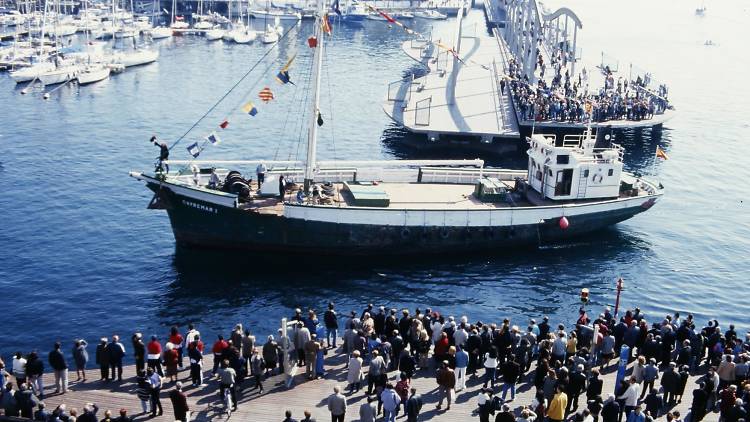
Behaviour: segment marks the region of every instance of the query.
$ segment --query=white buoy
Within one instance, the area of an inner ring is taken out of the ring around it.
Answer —
[[[46,92],[43,96],[44,99],[46,100],[50,98],[50,93],[48,92]]]

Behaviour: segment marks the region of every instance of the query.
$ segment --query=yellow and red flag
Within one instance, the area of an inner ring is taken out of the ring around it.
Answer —
[[[656,153],[656,157],[664,160],[668,160],[669,158],[665,151],[659,146],[657,145]]]
[[[323,32],[329,35],[331,34],[331,27],[330,25],[328,13],[325,13],[322,19],[321,25],[322,29]]]

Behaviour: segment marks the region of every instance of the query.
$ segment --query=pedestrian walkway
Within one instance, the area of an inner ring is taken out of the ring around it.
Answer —
[[[332,392],[335,385],[346,387],[346,376],[345,359],[340,349],[330,350],[325,360],[326,378],[307,382],[303,367],[296,375],[291,389],[286,389],[284,376],[277,375],[265,381],[265,392],[262,396],[250,388],[253,381],[246,379],[239,397],[239,409],[232,413],[230,419],[241,421],[280,421],[284,419],[284,410],[291,410],[295,419],[302,419],[303,411],[308,409],[319,422],[330,419],[326,399]],[[105,410],[110,409],[115,417],[121,408],[127,409],[129,414],[137,420],[147,420],[149,415],[140,413],[141,405],[135,393],[135,366],[126,366],[124,382],[108,381],[89,381],[85,383],[72,382],[68,393],[61,395],[52,394],[53,387],[48,385],[44,402],[50,411],[64,401],[69,409],[76,408],[80,411],[86,403],[94,403],[99,406],[98,418],[102,419]],[[411,383],[423,397],[424,405],[419,420],[443,422],[478,420],[475,414],[477,393],[482,386],[481,378],[468,378],[467,389],[456,394],[455,402],[449,411],[435,409],[438,399],[434,370],[425,369],[417,372]],[[218,394],[218,381],[208,379],[204,387],[192,387],[188,369],[178,372],[195,421],[213,421],[226,419]],[[516,399],[509,404],[515,410],[530,404],[534,395],[533,368],[518,385]],[[366,401],[365,388],[354,394],[346,393],[348,404],[346,421],[358,421],[358,407]],[[158,422],[175,421],[168,395],[175,385],[165,382],[161,395],[165,415],[153,419]],[[603,397],[614,391],[616,366],[612,365],[603,372]],[[683,416],[687,414],[690,401],[690,393],[695,386],[695,377],[691,377],[686,388],[685,400],[675,407]],[[210,375],[212,364],[211,356],[208,352],[204,358],[204,365],[206,376]],[[391,372],[388,377],[394,384],[398,378],[398,372]],[[711,414],[704,420],[717,420],[718,414]],[[46,374],[46,383],[51,385],[52,375]],[[97,371],[92,368],[89,373],[92,378]],[[579,401],[583,407],[585,400]]]
[[[460,42],[443,40],[412,40],[404,43],[403,50],[410,57],[426,66],[429,74],[418,78],[410,77],[390,84],[383,108],[390,117],[411,132],[426,134],[431,141],[457,139],[463,137],[473,137],[487,143],[520,139],[518,125],[507,91],[503,92],[500,81],[504,78],[506,65],[498,43],[503,41],[495,37],[476,34],[472,36],[460,36]],[[450,44],[461,44],[451,47],[458,51],[459,60],[444,47]]]

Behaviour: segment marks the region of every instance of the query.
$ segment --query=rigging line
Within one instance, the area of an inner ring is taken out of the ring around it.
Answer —
[[[330,111],[331,137],[333,153],[333,158],[335,162],[339,158],[337,157],[335,140],[334,108],[334,104],[332,91],[331,86],[331,80],[329,72],[329,62],[328,57],[323,57],[326,59],[325,64],[326,80],[328,88],[328,95]],[[341,201],[341,195],[340,190],[336,189],[336,199],[340,207]]]
[[[303,112],[300,121],[299,129],[298,133],[297,146],[295,154],[295,160],[299,160],[300,149],[302,142],[304,128],[308,122],[309,116],[308,112],[304,112],[304,105],[308,103],[308,101],[310,90],[310,86],[312,83],[312,75],[313,69],[315,65],[315,61],[311,59],[310,66],[308,76],[308,89],[305,90],[305,95],[304,100],[302,103],[302,108]]]
[[[296,149],[298,154],[302,136],[301,133],[307,121],[307,110],[306,106],[309,96],[311,79],[309,74],[305,74],[305,84],[303,92],[303,96],[300,96],[298,107],[299,111],[298,115],[299,119],[294,132],[290,138],[288,161],[292,159],[293,150],[292,146],[294,145],[296,139],[297,148]]]
[[[295,85],[293,91],[292,97],[290,103],[287,108],[287,112],[282,125],[281,131],[282,136],[284,133],[291,115],[292,115],[293,107],[295,107],[297,95],[299,90],[296,84]],[[277,159],[281,144],[281,142],[278,142],[274,151],[274,162]]]
[[[297,23],[288,29],[276,43],[272,45],[250,69],[222,96],[182,135],[168,148],[171,150],[194,129],[199,124],[235,89],[246,79],[267,56],[279,45],[281,40],[285,39],[292,30],[292,29],[296,28],[300,21],[297,21]]]
[[[326,79],[328,91],[328,100],[331,131],[331,140],[332,144],[333,154],[334,161],[337,160],[336,147],[335,141],[334,108],[333,93],[331,87],[330,77],[329,70],[330,66],[326,57],[325,67]]]
[[[299,153],[302,140],[302,133],[308,122],[308,112],[306,106],[308,102],[312,80],[312,70],[314,66],[314,60],[311,60],[305,74],[306,78],[306,86],[304,92],[304,97],[300,97],[300,118],[296,133],[297,143],[295,155],[295,160],[299,159]],[[290,148],[289,155],[289,160],[291,160],[292,152],[292,148]]]

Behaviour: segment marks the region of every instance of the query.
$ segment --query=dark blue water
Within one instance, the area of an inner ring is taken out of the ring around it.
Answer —
[[[52,341],[140,331],[165,335],[170,325],[194,322],[208,335],[242,321],[259,334],[269,334],[294,307],[321,307],[332,299],[340,310],[361,309],[368,302],[412,309],[429,305],[446,313],[488,321],[511,316],[517,324],[544,313],[569,322],[578,308],[578,291],[590,287],[593,310],[614,302],[614,279],[625,277],[624,305],[638,305],[652,316],[675,310],[735,321],[744,329],[750,324],[746,303],[750,241],[748,146],[750,95],[747,83],[748,7],[740,1],[712,3],[705,19],[694,16],[694,5],[678,1],[659,3],[640,1],[614,4],[587,1],[575,7],[585,24],[579,38],[585,58],[595,63],[601,50],[620,58],[623,70],[631,60],[668,83],[679,114],[660,132],[633,133],[617,137],[627,149],[627,169],[656,176],[668,190],[656,208],[608,231],[564,245],[546,245],[526,251],[496,251],[491,255],[415,261],[352,261],[333,257],[309,263],[278,255],[276,260],[245,254],[176,249],[166,214],[145,209],[152,195],[127,173],[131,170],[149,170],[158,151],[146,141],[153,133],[163,140],[175,140],[254,64],[267,47],[210,43],[198,37],[182,37],[160,42],[160,62],[117,75],[105,82],[85,87],[63,87],[44,102],[40,89],[23,96],[8,77],[0,75],[0,286],[4,307],[0,352],[5,356],[16,349],[48,348]],[[387,85],[415,67],[399,50],[405,35],[378,22],[369,22],[361,29],[338,28],[324,71],[320,156],[327,158],[361,158],[412,157],[416,155],[398,145],[401,135],[380,109]],[[174,158],[187,157],[184,146],[207,135],[227,115],[231,125],[221,133],[224,142],[204,152],[205,158],[301,158],[306,123],[302,105],[310,57],[304,43],[312,28],[307,23],[271,54],[274,64],[262,80],[256,71],[173,151]],[[239,105],[267,84],[278,97],[254,118],[240,115]],[[300,51],[291,73],[298,86],[275,84],[272,76],[294,51]],[[653,164],[657,142],[667,150],[671,160]],[[453,21],[435,24],[434,32],[450,38]],[[466,27],[483,29],[481,12],[475,10]],[[500,164],[518,164],[518,156],[492,160]],[[428,24],[419,24],[419,30],[430,31]],[[718,47],[703,46],[711,38]]]

